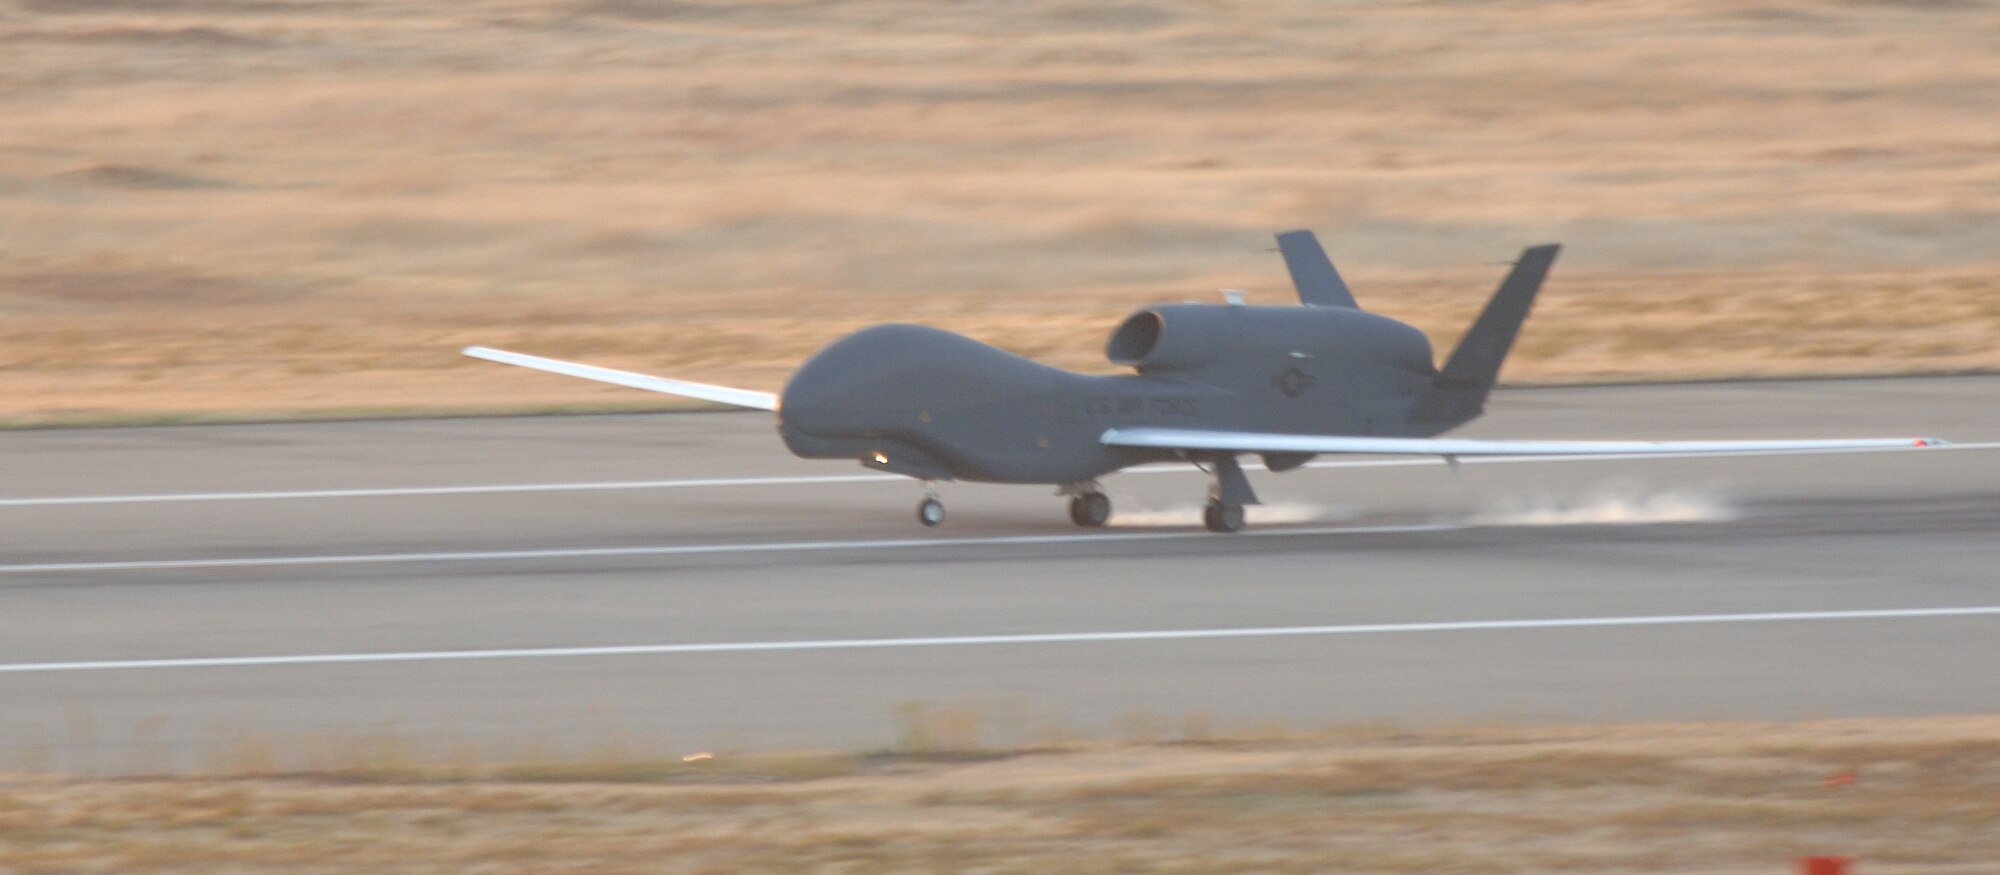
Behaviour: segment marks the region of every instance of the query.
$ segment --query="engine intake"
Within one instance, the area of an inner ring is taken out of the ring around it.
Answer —
[[[1106,348],[1107,357],[1115,364],[1134,366],[1142,372],[1192,369],[1207,364],[1233,349],[1237,327],[1232,313],[1221,308],[1192,306],[1169,306],[1140,311],[1127,318],[1112,334]]]

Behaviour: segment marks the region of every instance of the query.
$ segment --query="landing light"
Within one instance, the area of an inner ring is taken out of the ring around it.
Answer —
[[[888,457],[883,453],[877,452],[872,456],[874,463],[885,465],[888,463]]]

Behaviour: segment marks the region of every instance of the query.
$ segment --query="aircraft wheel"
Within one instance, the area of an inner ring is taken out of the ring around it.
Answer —
[[[1218,502],[1212,502],[1205,507],[1204,522],[1208,530],[1218,533],[1233,533],[1241,531],[1244,525],[1244,508],[1240,505],[1229,505]]]
[[[1084,492],[1073,497],[1069,509],[1070,518],[1078,526],[1093,528],[1105,526],[1110,518],[1111,506],[1108,496],[1098,492]]]
[[[935,527],[941,524],[945,518],[945,508],[941,501],[935,498],[926,497],[917,507],[917,518],[925,527]]]

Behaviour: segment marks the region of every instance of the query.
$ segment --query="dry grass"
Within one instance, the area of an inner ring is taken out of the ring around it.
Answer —
[[[770,388],[819,343],[875,320],[926,320],[1069,366],[1098,367],[1101,336],[1127,307],[1237,286],[1280,300],[1286,283],[1266,234],[1295,225],[1319,228],[1368,305],[1449,336],[1464,324],[1515,247],[1555,237],[1571,247],[1510,377],[1541,380],[1994,368],[2000,357],[2000,7],[1988,2],[1646,1],[1613,4],[1135,0],[1129,3],[641,0],[361,0],[10,0],[0,13],[0,419],[16,422],[152,414],[618,403],[646,398],[456,359],[457,345],[487,342]]]
[[[978,747],[979,756],[936,758],[935,741],[909,737],[922,748],[875,755],[730,755],[692,763],[646,760],[569,768],[492,765],[413,768],[394,776],[372,769],[127,780],[0,777],[0,871],[315,872],[394,871],[791,872],[1513,872],[1784,873],[1804,854],[1857,856],[1869,875],[1988,872],[2000,846],[2000,717],[1759,724],[1465,728],[1417,731],[1372,726],[1188,740],[1075,743],[1023,752]],[[937,723],[919,734],[978,719],[979,709],[906,718]]]

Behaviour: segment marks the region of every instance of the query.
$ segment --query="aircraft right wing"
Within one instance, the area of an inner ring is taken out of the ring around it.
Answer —
[[[1931,438],[1711,441],[1573,441],[1493,440],[1316,435],[1141,427],[1107,430],[1100,438],[1105,445],[1191,451],[1288,454],[1373,454],[1459,456],[1636,456],[1888,450],[1949,446],[1947,441]]]
[[[466,347],[462,353],[471,357],[574,377],[735,406],[772,411],[778,410],[778,398],[775,394],[658,377],[631,372],[482,347]]]

